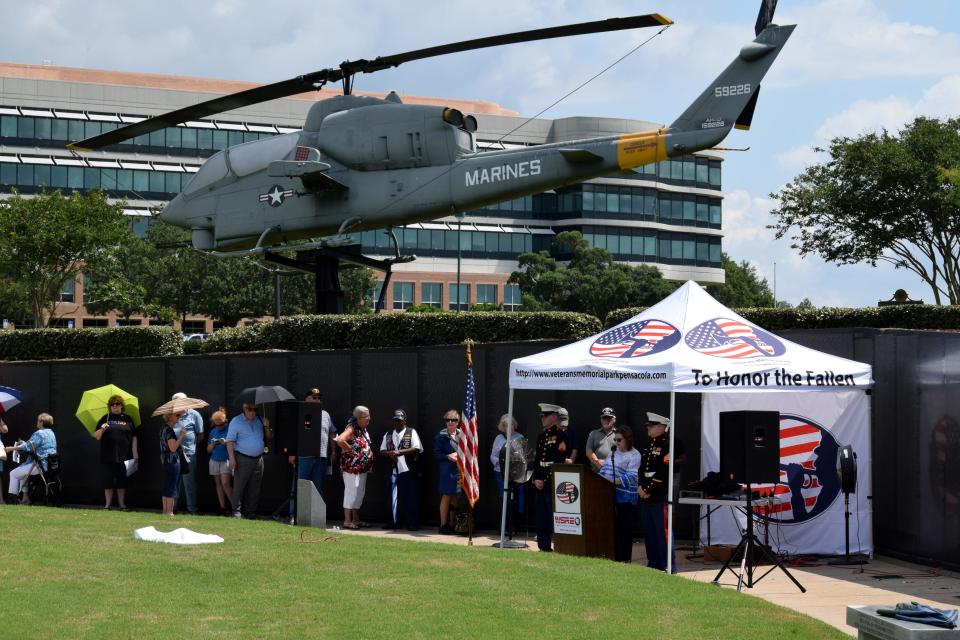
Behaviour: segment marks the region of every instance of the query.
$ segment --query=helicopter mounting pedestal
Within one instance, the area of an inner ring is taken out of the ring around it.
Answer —
[[[393,258],[383,259],[370,258],[362,255],[359,243],[347,246],[315,248],[310,250],[298,251],[294,259],[267,250],[263,252],[263,260],[314,274],[315,280],[315,313],[321,315],[344,314],[343,293],[339,283],[339,269],[341,260],[385,272],[385,276],[380,294],[374,311],[378,312],[383,308],[386,293],[392,273],[393,264],[412,261],[416,256],[397,256]]]

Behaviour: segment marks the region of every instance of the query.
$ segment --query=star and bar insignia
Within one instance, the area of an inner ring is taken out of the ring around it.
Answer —
[[[295,195],[295,190],[285,190],[278,185],[275,185],[266,193],[259,195],[259,202],[267,202],[272,207],[277,207],[281,206],[286,198]]]

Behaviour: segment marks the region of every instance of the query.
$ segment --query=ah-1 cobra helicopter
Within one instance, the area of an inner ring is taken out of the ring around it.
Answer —
[[[477,39],[367,60],[346,61],[341,65],[193,105],[68,145],[73,150],[97,149],[167,127],[230,110],[316,89],[330,82],[343,81],[343,95],[320,101],[311,107],[301,131],[234,146],[209,157],[186,187],[160,213],[161,220],[191,230],[193,248],[224,256],[343,245],[347,233],[425,221],[626,170],[718,145],[734,127],[749,128],[761,81],[796,26],[771,24],[775,0],[763,0],[753,41],[742,47],[734,60],[671,125],[654,130],[525,148],[478,152],[475,143],[476,119],[451,108],[404,104],[394,92],[383,99],[351,94],[353,75],[391,68],[414,60],[499,45],[575,35],[673,24],[658,14],[604,20]],[[295,241],[332,235],[332,239],[290,245]],[[393,262],[404,261],[398,250]]]

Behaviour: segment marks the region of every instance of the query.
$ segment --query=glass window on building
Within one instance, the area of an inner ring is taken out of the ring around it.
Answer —
[[[522,303],[519,285],[513,284],[506,284],[504,287],[504,301],[503,306],[506,311],[518,311]]]
[[[60,302],[66,302],[71,303],[75,302],[76,296],[76,279],[71,277],[67,281],[64,285],[60,293],[59,298]]]
[[[721,225],[721,206],[719,202],[709,204],[709,221],[710,225],[719,228]]]
[[[721,267],[722,263],[721,250],[721,242],[719,238],[710,240],[710,250],[709,259],[712,267]]]
[[[180,145],[182,149],[197,149],[197,130],[192,128],[183,128],[181,134],[181,143]]]
[[[22,164],[17,166],[17,175],[16,184],[22,186],[33,186],[34,182],[34,166]]]
[[[586,212],[594,210],[594,193],[592,189],[592,185],[583,185],[582,202],[582,211]]]
[[[424,305],[437,308],[442,308],[442,283],[433,283],[425,282],[421,284],[421,304]]]
[[[689,196],[683,198],[683,220],[685,224],[694,225],[696,221],[696,207],[695,200]]]
[[[696,247],[697,256],[696,257],[697,264],[705,266],[709,263],[709,239],[702,238],[697,240]]]
[[[53,140],[65,141],[68,140],[69,133],[68,126],[68,121],[60,119],[54,119],[51,123],[51,136]]]
[[[698,198],[696,204],[696,221],[698,226],[706,226],[709,222],[709,205],[708,201],[702,198]]]
[[[99,135],[102,133],[101,124],[99,121],[87,121],[83,123],[84,127],[84,136],[87,138]]]
[[[183,129],[178,127],[170,127],[165,129],[166,146],[173,149],[179,149],[182,145],[182,133]]]
[[[18,117],[17,137],[23,139],[33,139],[35,135],[34,117]]]
[[[61,166],[50,166],[51,173],[50,184],[51,188],[63,188],[67,187],[67,176],[68,174],[67,167]]]
[[[165,191],[165,182],[163,173],[154,171],[155,172],[148,172],[149,180],[149,186],[148,191],[156,193],[161,193]]]
[[[72,167],[68,167],[68,187],[71,189],[82,189],[84,185],[84,167]]]
[[[458,285],[452,282],[449,287],[449,309],[454,310],[460,310],[464,311],[468,310],[470,301],[470,285],[462,283],[459,286],[459,296],[458,293]]]
[[[101,186],[100,168],[87,167],[83,169],[83,185],[85,189],[95,189]]]
[[[712,160],[709,163],[709,184],[719,188],[721,185],[721,162]]]
[[[0,116],[0,137],[9,138],[13,138],[17,137],[17,132],[18,128],[17,121],[17,116],[8,115]]]
[[[37,187],[51,187],[51,166],[47,165],[37,165],[34,169],[35,174],[34,177],[34,182]]]
[[[37,140],[50,140],[52,132],[51,127],[53,121],[49,118],[37,118],[35,122],[35,135]]]
[[[87,317],[82,319],[82,328],[104,328],[108,327],[108,322],[107,318],[91,318]]]
[[[410,282],[395,282],[393,285],[393,310],[404,310],[412,306],[414,294],[414,283]]]
[[[484,304],[497,305],[497,284],[477,284],[477,296],[476,305]]]
[[[683,180],[688,181],[695,181],[696,165],[696,161],[692,157],[688,157],[683,159]]]
[[[709,162],[705,159],[699,158],[696,162],[696,183],[708,184],[709,180]]]
[[[149,180],[151,173],[147,171],[139,170],[135,170],[133,173],[133,187],[135,192],[141,193],[149,190]]]

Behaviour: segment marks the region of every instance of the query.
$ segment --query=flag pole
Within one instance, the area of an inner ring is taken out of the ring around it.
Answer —
[[[468,481],[466,461],[461,447],[458,443],[458,465],[461,476],[461,481],[469,504],[467,525],[468,531],[468,546],[473,546],[474,520],[474,500],[472,483],[473,473]],[[472,402],[472,407],[464,406],[464,413],[471,413],[474,425],[477,421],[476,410],[475,381],[473,383],[472,370],[473,365],[472,354],[472,347],[474,343],[473,339],[467,338],[464,343],[466,347],[466,354],[468,374],[468,390],[467,395],[468,399],[465,405]],[[467,429],[466,415],[461,415],[461,428],[469,440],[463,444],[469,447],[476,446],[476,433],[468,436]],[[474,470],[477,463],[475,454],[471,463]],[[468,491],[467,484],[472,484]],[[477,485],[477,494],[480,489]],[[472,395],[472,401],[468,398]]]

